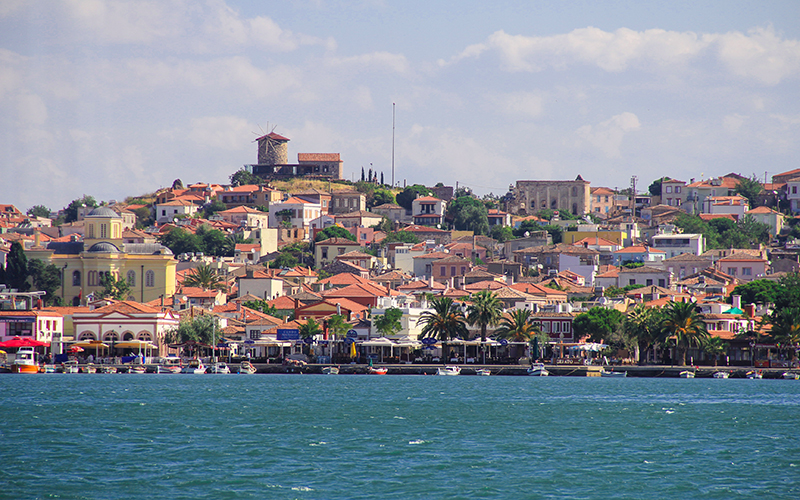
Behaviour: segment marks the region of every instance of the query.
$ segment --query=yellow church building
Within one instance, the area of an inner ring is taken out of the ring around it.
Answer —
[[[123,243],[122,233],[123,218],[108,207],[96,207],[85,218],[85,233],[83,242],[51,242],[44,246],[37,245],[25,251],[28,258],[37,258],[62,269],[62,288],[58,291],[65,304],[78,305],[92,293],[98,296],[103,289],[101,279],[107,272],[118,278],[125,278],[132,291],[128,299],[146,303],[158,298],[172,296],[176,290],[176,260],[169,249],[157,243]]]

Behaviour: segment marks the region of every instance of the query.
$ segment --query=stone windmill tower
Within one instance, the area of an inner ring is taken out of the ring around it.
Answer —
[[[273,132],[257,138],[258,148],[258,164],[271,166],[288,164],[288,145],[289,139]]]

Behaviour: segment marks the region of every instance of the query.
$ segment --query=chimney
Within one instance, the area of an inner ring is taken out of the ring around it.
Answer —
[[[429,286],[432,290],[433,289],[434,283],[433,273],[431,270],[431,274],[429,278]]]
[[[734,308],[735,308],[741,309],[741,295],[733,295],[732,298],[732,304]]]
[[[510,286],[514,284],[514,281],[513,274],[510,274],[505,277],[507,286]]]
[[[35,242],[34,246],[38,248],[39,246],[40,248],[41,241],[40,235],[41,237],[41,235],[39,227],[34,230],[34,238]]]
[[[236,306],[236,310],[237,312],[241,311],[242,306],[241,301],[237,301]]]
[[[743,310],[747,316],[752,317],[756,316],[755,315],[755,305],[753,304],[747,304],[743,306]]]

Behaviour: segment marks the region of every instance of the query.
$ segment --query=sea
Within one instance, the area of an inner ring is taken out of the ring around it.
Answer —
[[[269,375],[42,374],[0,376],[0,499],[16,499],[606,499],[788,499],[800,496],[800,382],[783,380],[471,376]]]

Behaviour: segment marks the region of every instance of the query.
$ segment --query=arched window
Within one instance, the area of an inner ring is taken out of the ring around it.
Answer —
[[[152,270],[148,270],[145,275],[145,286],[150,287],[154,287],[155,285],[155,274]]]
[[[98,284],[98,275],[97,271],[88,271],[87,276],[87,284],[90,286],[94,286]]]
[[[107,225],[105,224],[100,224],[100,238],[103,239],[108,237],[107,232]]]
[[[572,213],[573,215],[577,215],[577,203],[573,203],[572,206]]]
[[[558,208],[557,203],[557,199],[553,198],[551,201],[551,206],[550,208],[554,210]]]
[[[152,340],[151,336],[149,332],[141,332],[138,337],[140,341],[148,341],[148,342]]]
[[[135,271],[131,270],[127,272],[127,282],[129,286],[134,287],[135,285],[136,278]]]
[[[119,341],[119,337],[117,333],[118,332],[110,331],[112,332],[105,333],[103,337],[103,341],[106,342],[115,342]]]
[[[573,197],[577,196],[578,192],[577,187],[575,186],[573,186],[571,190],[572,190],[572,195]]]
[[[132,332],[125,332],[123,335],[123,341],[129,341],[134,339],[134,336]]]
[[[81,286],[81,272],[77,270],[72,273],[72,285],[75,286]]]
[[[79,340],[96,340],[95,335],[93,332],[89,331],[85,331],[80,334]]]

